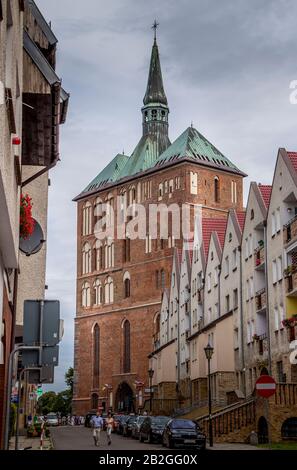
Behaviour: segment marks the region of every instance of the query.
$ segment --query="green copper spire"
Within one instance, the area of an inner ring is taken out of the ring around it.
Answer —
[[[151,103],[159,103],[167,106],[168,104],[164,89],[159,55],[158,47],[156,39],[156,29],[159,24],[155,21],[153,28],[155,29],[154,43],[153,44],[151,58],[147,87],[143,102],[145,106]]]

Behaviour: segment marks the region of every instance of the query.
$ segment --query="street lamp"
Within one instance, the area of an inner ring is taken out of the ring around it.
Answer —
[[[208,361],[208,395],[209,415],[209,443],[210,447],[213,447],[213,437],[212,422],[212,418],[211,413],[212,415],[211,402],[211,390],[210,369],[210,363],[214,350],[214,349],[208,341],[208,345],[204,348],[206,358]]]
[[[152,412],[152,380],[154,373],[154,371],[151,367],[148,371],[149,379],[150,396],[150,415]]]

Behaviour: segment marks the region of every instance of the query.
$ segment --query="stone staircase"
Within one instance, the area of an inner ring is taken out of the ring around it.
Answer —
[[[212,419],[213,437],[216,442],[246,442],[251,431],[255,430],[256,422],[256,401],[254,397],[225,407],[212,413]],[[209,415],[207,414],[203,416],[199,416],[196,420],[207,436],[208,435]]]

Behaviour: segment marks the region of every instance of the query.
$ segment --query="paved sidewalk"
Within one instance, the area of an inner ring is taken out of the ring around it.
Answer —
[[[209,447],[209,445],[207,445],[207,449],[210,450],[220,450],[218,451],[225,450],[232,450],[236,451],[241,450],[245,450],[243,451],[250,450],[252,451],[257,450],[265,450],[267,449],[259,448],[256,446],[251,445],[242,443],[214,443],[213,447]]]
[[[21,450],[27,447],[31,447],[32,448],[27,450],[40,450],[40,437],[30,438],[28,438],[24,436],[19,436],[18,448]],[[50,450],[52,447],[51,441],[49,438],[45,438],[43,442],[43,450]],[[15,449],[15,437],[13,437],[14,438],[11,438],[9,447],[10,451]]]

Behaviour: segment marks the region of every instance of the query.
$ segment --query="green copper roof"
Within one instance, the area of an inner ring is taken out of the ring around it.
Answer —
[[[145,106],[151,103],[159,103],[163,104],[167,106],[167,100],[164,89],[160,62],[159,55],[158,47],[155,38],[152,50],[151,58],[147,88],[143,102]]]
[[[83,193],[98,189],[108,184],[116,181],[119,177],[121,171],[126,164],[129,159],[128,155],[118,154],[96,177],[85,189]]]
[[[123,168],[119,175],[118,179],[134,175],[141,172],[145,171],[150,168],[153,167],[157,159],[160,154],[160,143],[158,138],[153,135],[149,134],[142,137],[139,142],[131,156],[128,160],[126,164]],[[167,139],[166,146],[162,148],[167,148],[170,144],[169,139]]]
[[[240,170],[215,147],[201,134],[193,127],[188,127],[159,157],[155,166],[160,166],[186,157],[194,160],[197,162],[203,162],[225,167],[238,171]]]

